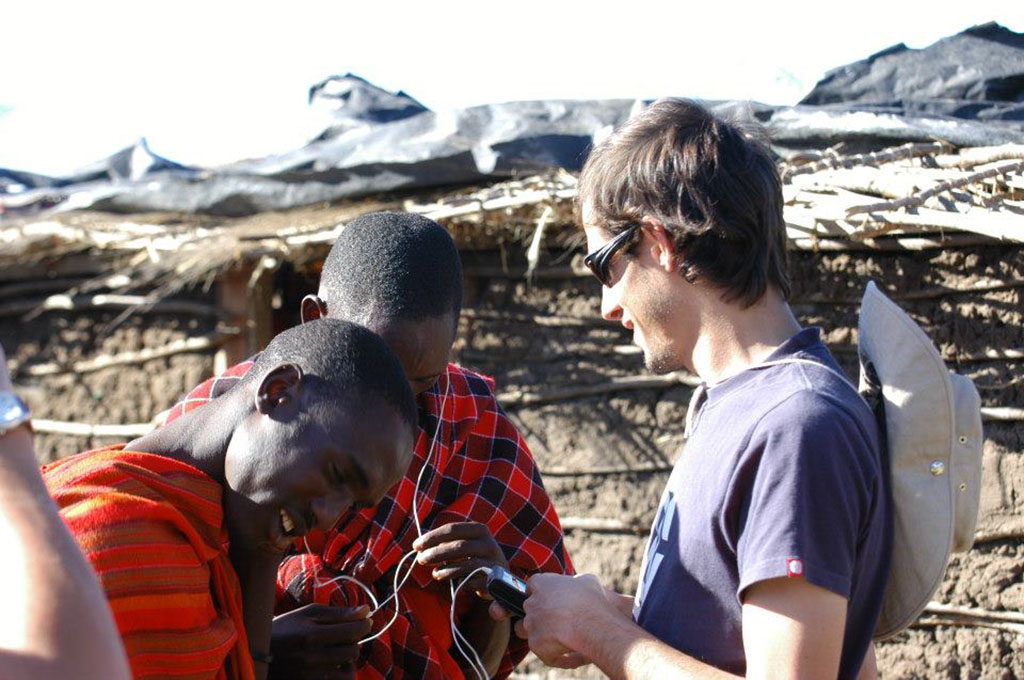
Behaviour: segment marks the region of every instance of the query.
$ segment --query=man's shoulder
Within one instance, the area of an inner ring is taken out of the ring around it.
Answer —
[[[198,469],[176,460],[152,453],[131,451],[115,446],[85,452],[43,467],[43,477],[69,528],[77,535],[89,534],[102,543],[111,539],[100,535],[112,530],[130,537],[139,533],[146,526],[163,526],[174,530],[160,542],[190,542],[198,545],[217,546],[223,518],[221,485]]]
[[[480,399],[496,401],[495,388],[495,382],[493,378],[457,365],[453,363],[449,363],[447,368],[452,392],[458,396],[470,396]]]
[[[816,361],[789,364],[776,367],[782,377],[774,386],[775,404],[771,411],[775,415],[796,415],[800,421],[819,422],[835,420],[845,423],[852,422],[862,429],[873,431],[876,427],[872,413],[852,382],[840,373],[837,365],[830,366]]]
[[[744,412],[753,424],[778,424],[788,427],[798,427],[802,424],[811,427],[834,421],[854,425],[869,432],[875,429],[874,417],[852,382],[841,373],[842,369],[828,358],[799,356],[756,369],[740,389],[733,390],[723,402],[722,411]]]

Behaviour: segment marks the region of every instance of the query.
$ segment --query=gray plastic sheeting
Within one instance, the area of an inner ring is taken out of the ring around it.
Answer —
[[[114,212],[170,211],[239,216],[388,192],[470,184],[562,168],[577,172],[592,145],[646,103],[629,100],[515,102],[481,106],[448,112],[432,112],[404,93],[389,93],[354,75],[332,77],[310,88],[310,104],[330,111],[333,121],[308,145],[287,153],[213,169],[190,168],[152,154],[143,141],[69,177],[54,178],[0,169],[0,214],[17,215],[88,208]],[[851,148],[872,149],[912,141],[942,140],[961,147],[1024,142],[1024,122],[1011,115],[979,115],[978,100],[950,104],[944,114],[931,105],[912,106],[903,88],[901,101],[853,101],[781,108],[746,102],[716,102],[712,108],[765,122],[776,150],[822,148],[843,141]],[[1008,57],[995,66],[1004,82],[989,88],[965,86],[963,69],[959,77],[963,93],[999,93],[1024,80],[1024,69]],[[1023,54],[1001,28],[980,27],[1005,38],[1000,42],[965,32],[946,41],[967,36],[975,49],[978,39],[1010,55]],[[826,77],[814,92],[846,82],[849,93],[860,91],[849,79],[840,79],[842,68]],[[990,82],[989,74],[979,65],[970,77]],[[873,72],[854,64],[843,73]],[[990,102],[1007,110],[1020,102]],[[835,96],[816,95],[815,101],[835,101]],[[878,64],[883,56],[876,55],[863,63]],[[889,51],[898,56],[907,50]]]

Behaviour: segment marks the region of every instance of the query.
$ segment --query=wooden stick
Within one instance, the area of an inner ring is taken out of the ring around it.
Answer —
[[[885,292],[889,298],[895,300],[920,300],[938,298],[956,295],[990,292],[1024,287],[1024,281],[980,280],[963,288],[956,288],[940,286],[913,291],[899,292]],[[847,296],[835,296],[824,293],[814,293],[794,300],[792,304],[807,304],[840,305],[859,304],[862,298]]]
[[[220,309],[207,304],[184,300],[164,300],[155,302],[146,296],[101,294],[73,298],[66,295],[53,295],[42,300],[28,300],[0,305],[0,317],[17,316],[28,313],[40,313],[50,311],[78,311],[87,309],[122,308],[135,308],[139,312],[165,313],[172,314],[176,313],[203,316],[220,316]]]
[[[528,274],[528,268],[518,268],[506,270],[500,267],[471,267],[464,268],[464,275],[479,278],[512,279],[526,279]],[[533,279],[561,280],[593,277],[589,271],[578,271],[568,266],[553,266],[534,269],[531,275]]]
[[[950,145],[940,142],[930,143],[910,143],[900,146],[873,152],[828,158],[804,165],[786,168],[783,173],[783,177],[787,179],[797,175],[815,173],[823,170],[850,167],[872,163],[879,164],[919,156],[936,154],[950,149]]]
[[[1024,624],[1024,613],[1005,611],[996,611],[958,606],[932,601],[926,605],[924,612],[927,613],[985,620]]]
[[[1024,348],[1012,349],[1014,348],[1000,349],[988,348],[979,353],[954,356],[952,360],[958,363],[966,363],[996,361],[1011,361],[1024,359]]]
[[[120,425],[102,424],[96,425],[72,422],[33,418],[32,425],[34,431],[41,433],[48,433],[86,437],[100,437],[133,438],[147,434],[154,429],[154,425],[150,423],[124,424]]]
[[[975,533],[973,544],[976,546],[981,544],[1001,541],[1006,540],[1020,540],[1024,539],[1024,526],[1014,526],[1006,527],[1005,526],[992,530],[982,530]]]
[[[650,526],[635,525],[616,519],[581,517],[561,517],[560,522],[563,530],[579,530],[604,533],[622,533],[645,536],[650,530]]]
[[[997,242],[992,239],[971,234],[949,234],[939,237],[900,237],[876,239],[867,239],[863,241],[849,241],[830,238],[818,238],[795,235],[788,233],[788,245],[790,249],[815,251],[836,252],[876,251],[887,252],[918,251],[991,245]]]
[[[73,278],[60,278],[40,280],[33,280],[0,286],[0,298],[6,299],[13,297],[21,298],[27,295],[60,291],[66,291],[70,288],[79,286],[89,281],[88,277],[77,277]]]
[[[1008,422],[1024,421],[1024,408],[1006,407],[981,407],[981,417],[983,422],[1003,421]]]
[[[481,310],[468,308],[462,310],[461,316],[470,319],[495,320],[505,322],[511,322],[531,323],[543,326],[563,326],[572,327],[590,325],[608,325],[610,322],[598,316],[586,317],[582,316],[550,315],[536,315],[511,313],[498,310]]]
[[[68,366],[56,363],[32,365],[20,372],[32,376],[43,376],[70,373],[80,374],[96,371],[113,366],[134,364],[183,353],[192,353],[201,352],[219,346],[241,332],[237,328],[232,328],[202,336],[180,339],[163,346],[113,355],[102,355],[86,360],[78,361]]]
[[[942,155],[935,158],[936,164],[940,167],[970,167],[1005,160],[1024,158],[1024,144],[1007,144],[998,146],[978,147],[960,149],[956,155]]]
[[[920,206],[927,200],[941,193],[989,178],[1024,171],[1024,160],[1001,163],[1000,165],[953,180],[940,183],[928,189],[911,196],[897,200],[849,207],[846,212],[848,216],[865,213],[894,210]]]
[[[1001,240],[1024,241],[1024,229],[1021,222],[1021,216],[1013,213],[977,209],[964,213],[918,208],[915,214],[890,211],[870,213],[870,224],[858,224],[847,222],[853,229],[851,237],[859,240],[878,237],[897,229],[908,231],[930,231],[951,229],[990,237]]]
[[[608,476],[624,474],[642,474],[672,472],[673,466],[669,465],[643,465],[641,466],[606,466],[575,468],[576,469],[555,467],[550,468],[544,467],[540,470],[542,475],[546,477],[565,477],[593,475],[598,476]]]
[[[997,621],[989,621],[965,617],[932,615],[920,618],[910,626],[913,627],[961,626],[966,627],[986,627],[1016,634],[1024,634],[1024,625]]]
[[[444,204],[420,205],[409,204],[405,206],[406,211],[420,213],[436,221],[442,221],[452,218],[505,209],[545,202],[550,204],[575,198],[576,192],[576,186],[554,189],[535,189],[525,190],[510,196],[501,196],[487,200],[472,200],[458,205]]]
[[[605,382],[588,385],[570,386],[542,392],[526,392],[519,390],[507,390],[497,395],[498,400],[504,407],[513,407],[544,404],[559,401],[564,401],[582,397],[607,394],[623,391],[645,389],[659,389],[682,385],[695,386],[701,384],[699,378],[683,371],[678,371],[667,374],[651,376],[644,375],[619,377]]]
[[[540,259],[540,250],[543,239],[546,226],[553,212],[551,205],[546,205],[537,221],[537,224],[529,247],[526,254],[528,264],[525,277],[531,281]]]

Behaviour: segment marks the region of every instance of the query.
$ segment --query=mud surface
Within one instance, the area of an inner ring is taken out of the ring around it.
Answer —
[[[915,318],[938,345],[951,368],[974,378],[985,406],[1024,407],[1024,360],[979,360],[984,352],[1024,348],[1024,251],[1006,246],[900,255],[795,253],[791,257],[794,308],[803,323],[821,326],[828,343],[851,376],[856,373],[856,319],[859,297],[868,278],[876,281]],[[578,473],[546,476],[546,485],[563,519],[592,518],[613,520],[645,530],[653,518],[668,472],[594,472],[594,468],[668,467],[679,453],[690,387],[676,386],[562,398],[540,404],[508,407],[509,413],[525,435],[542,470]],[[627,330],[601,321],[597,285],[589,279],[569,276],[533,282],[499,277],[470,279],[457,349],[461,364],[495,377],[499,391],[548,392],[605,383],[613,378],[645,374]],[[0,341],[21,370],[13,375],[38,417],[92,423],[135,423],[147,421],[212,372],[213,352],[184,354],[85,374],[32,378],[23,373],[26,366],[162,346],[176,339],[212,332],[214,319],[154,314],[136,315],[111,331],[103,329],[117,314],[50,312],[29,320],[0,318]],[[985,475],[979,530],[992,537],[953,559],[936,599],[944,603],[999,612],[1024,611],[1024,423],[986,423],[984,453]],[[878,646],[879,664],[884,678],[1024,678],[1024,627],[920,625]],[[597,573],[604,583],[623,592],[634,592],[646,538],[638,533],[567,530],[567,542],[578,571]],[[113,441],[41,434],[36,441],[41,459],[47,460]],[[523,676],[600,677],[593,669],[553,673],[532,659],[519,670]],[[465,258],[479,265],[501,266],[498,254],[470,253]],[[564,258],[564,253],[549,253],[547,265]],[[980,285],[986,290],[954,292]]]

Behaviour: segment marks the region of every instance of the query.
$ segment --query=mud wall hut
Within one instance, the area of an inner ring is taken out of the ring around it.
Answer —
[[[696,377],[683,373],[648,375],[626,329],[601,320],[599,290],[581,264],[581,236],[572,223],[573,175],[559,172],[516,181],[237,218],[152,214],[126,216],[90,212],[8,221],[0,232],[0,339],[9,355],[14,380],[35,412],[41,461],[129,438],[149,428],[151,420],[201,379],[258,349],[275,332],[296,322],[297,301],[314,287],[326,252],[346,220],[370,210],[388,208],[418,211],[443,223],[458,241],[465,264],[466,300],[454,357],[461,364],[495,377],[501,399],[533,449],[567,531],[567,541],[577,566],[625,592],[635,587],[646,536],[667,475],[682,446],[683,417]],[[951,369],[974,378],[985,406],[985,483],[975,548],[954,558],[935,602],[913,628],[878,648],[883,677],[1024,677],[1024,582],[1024,303],[1024,146],[955,149],[942,143],[913,143],[868,153],[801,152],[783,160],[794,308],[802,323],[821,326],[827,343],[853,377],[856,373],[856,323],[860,293],[873,279],[916,319],[938,346]],[[545,672],[533,661],[522,672]]]

